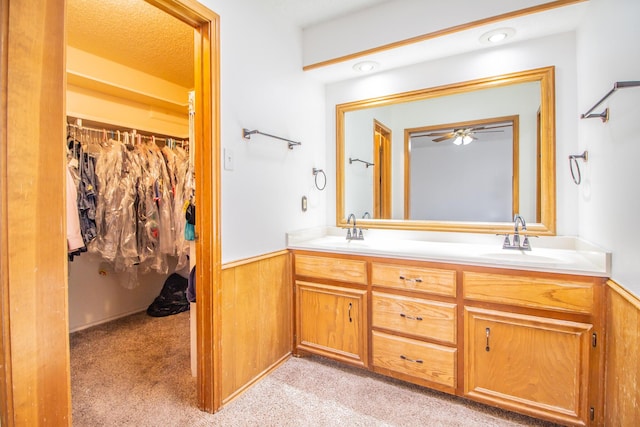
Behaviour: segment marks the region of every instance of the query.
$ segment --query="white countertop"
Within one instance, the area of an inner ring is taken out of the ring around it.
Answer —
[[[289,249],[308,250],[333,253],[352,254],[471,265],[478,266],[604,277],[610,277],[611,254],[583,240],[574,237],[556,236],[529,237],[532,250],[526,251],[501,248],[505,237],[488,234],[429,232],[384,230],[363,230],[364,240],[346,240],[346,229],[331,227],[319,227],[287,233],[287,245]]]

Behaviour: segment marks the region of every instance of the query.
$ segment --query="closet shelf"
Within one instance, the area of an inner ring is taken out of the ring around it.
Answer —
[[[181,102],[160,97],[131,88],[116,84],[72,71],[67,70],[67,83],[83,88],[92,90],[109,95],[114,96],[148,105],[162,108],[171,111],[180,113],[186,116],[188,113],[188,100]]]

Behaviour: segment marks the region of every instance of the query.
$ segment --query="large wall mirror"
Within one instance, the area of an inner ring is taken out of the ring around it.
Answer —
[[[443,231],[498,233],[513,230],[513,215],[518,212],[526,219],[529,232],[541,235],[555,235],[555,120],[554,67],[537,69],[337,105],[337,179],[336,222],[338,226],[346,226],[346,219],[352,212],[365,227]]]

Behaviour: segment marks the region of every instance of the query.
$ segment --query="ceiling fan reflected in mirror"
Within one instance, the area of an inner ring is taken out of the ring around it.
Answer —
[[[434,137],[433,142],[437,143],[453,139],[453,145],[466,145],[479,138],[474,135],[484,133],[491,133],[504,132],[499,128],[512,127],[511,123],[507,124],[505,124],[494,126],[482,126],[458,128],[423,134],[414,134],[413,137]]]

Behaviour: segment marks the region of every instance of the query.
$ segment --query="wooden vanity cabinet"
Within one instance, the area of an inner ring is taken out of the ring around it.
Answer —
[[[357,366],[368,367],[368,359],[367,284],[366,265],[364,261],[296,254],[295,259],[295,272],[296,276],[294,293],[296,306],[295,325],[295,354],[314,353]]]
[[[372,370],[381,374],[564,425],[603,425],[602,385],[604,328],[602,317],[604,278],[489,268],[363,256],[294,251],[295,297],[295,354],[314,353]]]
[[[597,341],[595,310],[599,289],[591,279],[582,280],[567,278],[535,277],[518,275],[466,272],[462,275],[465,301],[464,314],[465,334],[464,395],[473,399],[566,425],[588,425],[596,422],[598,376],[591,373],[598,371],[599,349],[593,346]]]
[[[456,270],[423,267],[419,264],[375,262],[371,264],[372,300],[371,314],[372,324],[372,369],[379,373],[451,393],[455,393],[457,381],[457,305],[455,300],[456,292]]]

